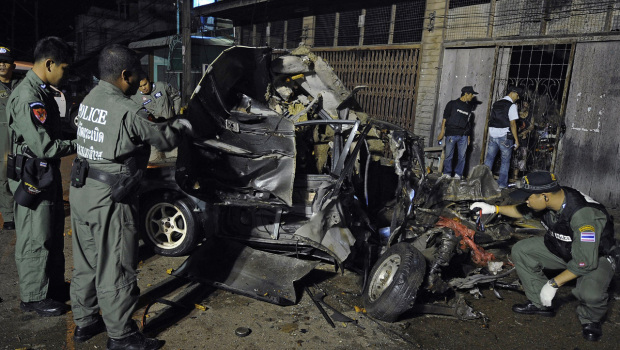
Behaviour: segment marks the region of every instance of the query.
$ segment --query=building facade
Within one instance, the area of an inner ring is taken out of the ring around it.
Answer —
[[[619,126],[615,119],[620,94],[615,83],[620,77],[618,60],[612,56],[620,47],[620,2],[613,0],[430,0],[406,1],[308,1],[259,0],[252,2],[237,0],[224,0],[195,9],[198,15],[223,17],[233,20],[238,44],[290,49],[303,43],[326,59],[349,89],[357,85],[370,87],[358,94],[360,103],[371,116],[396,123],[426,138],[427,146],[434,146],[445,104],[450,100],[459,97],[461,86],[472,85],[479,93],[475,110],[473,143],[468,162],[469,168],[481,163],[486,149],[486,129],[491,104],[504,96],[507,85],[518,85],[524,88],[537,128],[538,144],[534,145],[529,168],[552,170],[559,174],[563,184],[578,188],[607,205],[617,206],[620,202],[620,190],[615,190],[620,180],[620,163],[617,159]]]

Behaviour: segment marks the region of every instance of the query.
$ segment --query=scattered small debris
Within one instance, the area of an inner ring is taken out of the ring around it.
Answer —
[[[290,333],[296,331],[298,328],[298,324],[294,323],[289,323],[281,326],[280,330],[285,333]]]
[[[251,329],[246,327],[239,327],[235,329],[235,335],[237,335],[239,337],[244,337],[248,336],[251,332]]]
[[[364,314],[366,313],[366,309],[362,307],[354,306],[354,309],[356,313],[364,313]]]

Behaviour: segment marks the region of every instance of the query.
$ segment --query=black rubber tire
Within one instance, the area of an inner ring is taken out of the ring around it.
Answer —
[[[140,220],[143,241],[158,255],[173,257],[187,255],[195,248],[202,238],[202,232],[200,222],[192,211],[195,205],[189,198],[182,198],[171,200],[150,197],[140,204]]]
[[[418,289],[423,282],[426,271],[426,261],[421,252],[408,243],[399,243],[392,246],[381,255],[372,269],[366,286],[364,290],[363,300],[366,311],[371,316],[377,319],[388,322],[395,322],[400,315],[413,307]]]

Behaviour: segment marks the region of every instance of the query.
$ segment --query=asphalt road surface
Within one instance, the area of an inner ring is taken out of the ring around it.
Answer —
[[[620,338],[620,279],[615,278],[610,290],[610,309],[603,326],[604,335],[601,341],[594,343],[585,341],[581,335],[581,328],[574,311],[578,301],[570,294],[571,284],[561,288],[554,301],[558,314],[553,318],[520,315],[512,313],[511,306],[526,300],[522,293],[506,290],[499,291],[504,299],[498,299],[487,286],[480,287],[480,295],[465,293],[465,298],[475,310],[484,313],[487,319],[464,321],[451,317],[407,313],[394,323],[375,321],[354,308],[362,306],[360,294],[361,277],[351,271],[335,272],[332,265],[321,264],[297,285],[299,301],[296,305],[285,307],[270,304],[173,277],[167,272],[181,265],[185,258],[169,258],[152,255],[146,248],[142,248],[138,283],[142,293],[134,319],[142,325],[146,334],[166,341],[163,349],[357,349],[363,348],[392,349],[590,349],[619,349]],[[58,317],[42,318],[33,313],[22,313],[19,308],[18,282],[14,259],[15,231],[0,231],[0,349],[105,349],[107,335],[103,333],[82,344],[75,344],[72,339],[74,326],[71,313]],[[327,294],[324,301],[358,323],[335,321],[332,329],[303,289],[307,285],[317,294],[315,284]],[[66,279],[70,281],[72,264],[71,251],[71,233],[67,208],[65,235]],[[249,328],[249,334],[243,337],[235,335],[239,327]],[[65,159],[63,163],[65,172],[71,160]],[[612,209],[619,218],[620,210]]]

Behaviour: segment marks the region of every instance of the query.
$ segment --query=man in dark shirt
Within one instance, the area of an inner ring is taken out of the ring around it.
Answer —
[[[469,121],[472,109],[469,103],[477,93],[472,86],[466,86],[461,89],[461,98],[450,101],[446,106],[444,113],[441,129],[437,139],[439,141],[445,137],[445,156],[443,172],[441,178],[449,178],[452,176],[453,158],[455,147],[458,151],[457,164],[454,170],[454,179],[462,179],[465,163],[466,151],[470,141],[470,125]]]

